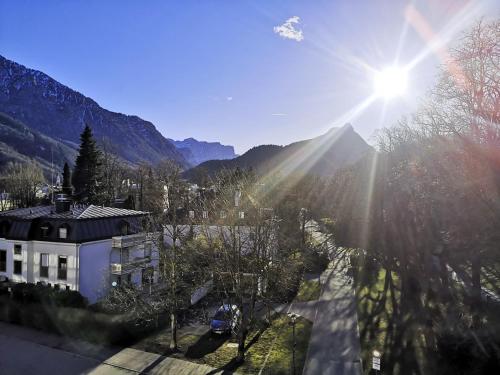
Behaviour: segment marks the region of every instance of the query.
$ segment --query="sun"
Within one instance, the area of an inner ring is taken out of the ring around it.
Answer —
[[[375,96],[384,98],[388,99],[403,95],[406,91],[407,87],[408,77],[407,71],[403,68],[395,66],[384,69],[384,70],[376,72],[374,76],[374,84]]]

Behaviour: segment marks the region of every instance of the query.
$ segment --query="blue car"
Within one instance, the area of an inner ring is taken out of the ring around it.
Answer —
[[[213,333],[222,334],[234,332],[237,330],[238,325],[240,317],[240,312],[236,305],[225,304],[218,308],[215,314],[210,323],[210,328]]]

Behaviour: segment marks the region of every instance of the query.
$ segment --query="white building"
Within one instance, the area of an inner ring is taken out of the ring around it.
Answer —
[[[0,276],[4,276],[14,282],[42,283],[63,289],[77,290],[92,303],[105,296],[110,288],[125,282],[131,282],[141,287],[145,284],[157,281],[157,259],[151,254],[152,247],[141,227],[145,212],[117,208],[93,206],[72,206],[68,200],[59,199],[54,206],[45,206],[12,210],[0,212]]]

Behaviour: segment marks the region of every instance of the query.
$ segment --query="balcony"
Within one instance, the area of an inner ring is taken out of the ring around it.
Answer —
[[[145,267],[149,264],[151,260],[149,256],[135,259],[127,262],[117,263],[111,263],[111,274],[117,275],[121,275],[129,273],[137,269]]]
[[[114,237],[112,237],[112,247],[115,248],[125,248],[137,246],[143,246],[147,241],[146,234],[144,233],[141,233],[137,234],[129,235]]]

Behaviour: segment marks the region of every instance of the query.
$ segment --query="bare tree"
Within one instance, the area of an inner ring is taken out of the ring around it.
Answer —
[[[41,168],[35,161],[33,161],[26,163],[9,163],[6,168],[5,173],[2,177],[4,189],[8,194],[13,205],[20,208],[34,206],[37,201],[37,193],[42,187],[45,181]]]

